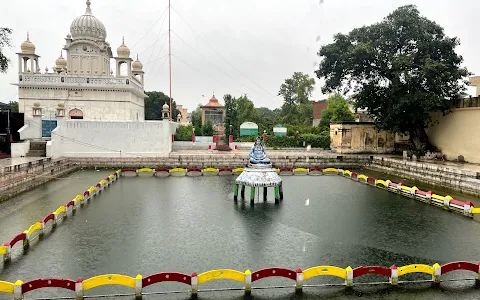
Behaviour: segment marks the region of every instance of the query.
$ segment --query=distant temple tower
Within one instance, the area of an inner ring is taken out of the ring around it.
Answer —
[[[218,99],[213,95],[212,97],[206,105],[202,106],[201,105],[202,115],[202,125],[204,125],[206,121],[211,120],[214,126],[217,125],[223,125],[225,107],[219,103]]]
[[[49,138],[49,133],[56,125],[57,104],[62,101],[65,112],[65,118],[74,119],[105,120],[144,120],[144,100],[147,96],[144,92],[144,75],[143,66],[138,58],[134,61],[130,56],[130,50],[123,39],[117,51],[117,57],[113,56],[110,44],[106,41],[107,33],[106,29],[102,22],[93,15],[90,0],[86,0],[86,11],[72,21],[69,32],[65,38],[65,44],[51,72],[46,68],[43,74],[40,69],[39,57],[36,53],[36,48],[27,33],[27,40],[21,44],[21,52],[17,53],[18,57],[18,82],[19,112],[24,113],[25,123],[29,124],[34,116],[34,112],[42,111],[41,119],[42,127],[47,123],[50,129],[44,131],[45,137]],[[115,65],[115,74],[111,69],[113,61]],[[33,124],[40,123],[38,119]]]

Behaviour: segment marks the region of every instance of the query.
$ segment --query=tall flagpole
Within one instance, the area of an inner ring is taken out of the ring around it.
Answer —
[[[170,96],[169,94],[170,102],[169,106],[170,108],[170,122],[172,119],[172,68],[171,49],[171,22],[170,11],[171,9],[170,0],[169,1],[168,7],[169,17],[169,33],[168,31],[169,37],[169,71],[170,91]]]

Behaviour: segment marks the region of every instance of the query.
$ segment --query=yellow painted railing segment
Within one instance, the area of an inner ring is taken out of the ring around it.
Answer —
[[[54,213],[53,211],[53,214],[58,215],[65,212],[66,211],[64,206],[60,206]]]
[[[108,285],[120,285],[132,288],[135,288],[135,279],[129,276],[116,274],[105,274],[107,275],[102,275],[90,278],[83,281],[83,290],[85,291],[99,286]]]
[[[80,201],[84,198],[83,197],[82,195],[77,195],[74,200],[75,202]]]
[[[300,172],[304,173],[308,172],[308,169],[302,168],[295,168],[294,171],[295,173]]]
[[[376,184],[381,184],[386,187],[387,187],[387,183],[383,180],[376,180],[375,184],[378,185]]]
[[[198,275],[198,284],[202,284],[213,280],[228,279],[245,283],[245,273],[240,272],[235,270],[226,269],[222,269],[220,270],[214,270],[203,273]]]
[[[28,230],[25,231],[25,233],[28,233],[30,235],[37,230],[41,230],[42,227],[40,222],[38,222],[30,226]]]
[[[434,274],[434,269],[432,266],[421,264],[411,264],[413,265],[409,265],[398,268],[398,275],[399,277],[410,273],[424,273],[432,275]]]
[[[203,169],[203,172],[218,172],[219,170],[215,168],[207,168]]]
[[[109,175],[108,178],[110,179],[112,179],[116,176],[112,175]]]
[[[240,173],[244,171],[244,168],[236,168],[232,171],[235,173]]]
[[[444,199],[444,197],[436,194],[432,194],[432,196],[430,196],[434,199],[440,200],[443,201]]]
[[[106,184],[106,180],[104,179],[99,182],[102,186],[103,185]]]
[[[91,187],[87,190],[91,193],[93,193],[96,189],[96,187],[94,186]]]
[[[173,168],[175,169],[171,169],[170,172],[171,173],[185,173],[187,172],[186,169],[180,168]]]
[[[361,179],[367,180],[368,177],[366,175],[362,174],[358,175],[359,176],[356,178]]]
[[[8,293],[13,294],[14,292],[14,284],[10,282],[2,281],[0,281],[0,293]]]
[[[7,254],[7,247],[5,246],[0,246],[0,255],[4,255]]]
[[[400,187],[402,190],[411,191],[412,188],[407,186],[402,186]]]
[[[345,170],[344,173],[344,175],[348,175],[351,176],[352,172],[348,170]]]
[[[472,213],[475,214],[480,214],[480,208],[472,207]]]
[[[333,276],[338,277],[344,279],[346,279],[346,270],[338,267],[332,266],[317,266],[303,271],[304,276],[304,280],[318,276]]]
[[[154,171],[153,169],[149,168],[140,168],[142,169],[138,169],[137,172],[142,173],[153,173]]]
[[[338,173],[338,169],[334,168],[327,168],[323,170],[324,173],[329,172],[333,172]]]

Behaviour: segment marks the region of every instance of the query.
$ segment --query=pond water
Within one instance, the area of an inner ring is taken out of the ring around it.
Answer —
[[[22,255],[20,242],[9,265],[0,266],[0,280],[13,282],[18,279],[25,281],[37,278],[55,277],[75,279],[79,277],[87,278],[102,274],[148,275],[159,272],[169,271],[201,273],[213,269],[255,270],[267,267],[307,268],[319,265],[331,265],[343,268],[371,265],[398,266],[416,263],[430,264],[464,260],[474,262],[480,259],[480,223],[456,213],[451,213],[421,202],[337,176],[284,176],[284,199],[278,206],[274,202],[272,190],[267,203],[257,199],[254,206],[250,206],[249,201],[233,203],[234,176],[160,178],[152,177],[123,177],[58,226],[54,232],[46,234],[43,240],[33,242],[26,255]],[[0,205],[0,237],[4,243],[112,172],[110,171],[86,171],[80,171],[41,187]],[[316,299],[320,296],[330,299],[352,299],[363,296],[369,299],[449,299],[456,296],[465,299],[478,299],[480,291],[473,287],[474,282],[443,282],[441,289],[432,289],[428,283],[403,286],[395,291],[381,287],[356,287],[354,292],[347,292],[343,287],[323,288],[306,288],[302,295],[295,295],[292,289],[253,290],[254,297],[260,299]],[[234,299],[243,297],[241,291],[202,293],[201,299]],[[127,287],[108,286],[87,291],[86,295],[131,292]],[[26,297],[73,296],[69,291],[47,290],[36,290]],[[144,291],[189,290],[188,286],[171,283],[153,285]],[[253,286],[292,285],[290,280],[278,278],[269,278],[258,282]],[[200,287],[207,288],[243,287],[239,282],[212,281]],[[474,278],[474,273],[452,272],[441,279]],[[308,284],[331,283],[342,283],[341,279],[321,277],[312,279]],[[406,275],[404,279],[431,279],[424,275]],[[168,299],[188,299],[188,294],[168,295]],[[358,281],[378,281],[386,278],[360,277]],[[12,299],[11,295],[0,294],[0,299]],[[159,299],[163,297],[151,295],[145,299]]]

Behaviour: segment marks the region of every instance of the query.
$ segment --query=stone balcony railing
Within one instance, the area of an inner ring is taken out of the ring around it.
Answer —
[[[143,93],[144,91],[139,81],[134,78],[126,77],[89,76],[80,76],[60,74],[20,74],[18,86],[31,85],[38,85],[71,86],[80,85],[96,87],[125,88],[132,88],[139,92]]]

